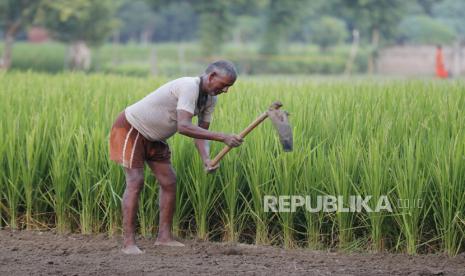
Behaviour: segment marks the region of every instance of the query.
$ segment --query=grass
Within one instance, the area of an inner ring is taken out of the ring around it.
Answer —
[[[406,80],[388,81],[291,78],[241,78],[228,94],[221,96],[211,128],[216,131],[239,132],[278,98],[290,113],[294,131],[295,149],[292,153],[283,153],[270,122],[266,121],[247,137],[243,146],[230,152],[222,162],[219,171],[211,176],[205,174],[192,139],[178,135],[169,140],[178,181],[176,210],[173,228],[176,235],[207,240],[240,241],[289,247],[303,246],[311,248],[355,248],[376,251],[394,251],[412,254],[435,252],[456,255],[464,250],[465,210],[465,111],[464,83],[460,81],[434,81]],[[108,160],[108,135],[114,119],[125,107],[146,95],[167,80],[162,79],[64,73],[55,75],[12,72],[0,75],[0,109],[2,138],[0,142],[0,226],[20,229],[55,228],[60,232],[78,231],[84,233],[106,232],[117,236],[121,231],[121,196],[124,190],[124,176],[120,167]],[[326,195],[342,196],[346,205],[350,196],[373,196],[369,206],[374,209],[378,199],[385,194],[393,206],[393,212],[365,212],[355,213],[333,212],[310,212],[300,209],[293,213],[264,213],[263,199],[264,195],[287,196],[295,195],[310,196],[315,203],[316,197]],[[151,237],[157,232],[158,216],[158,184],[147,167],[146,180],[140,203],[138,232]],[[212,143],[212,155],[223,147],[221,143]]]
[[[186,43],[129,44],[105,44],[101,47],[92,49],[92,59],[90,71],[131,76],[146,77],[150,75],[163,76],[172,76],[196,74],[204,69],[205,64],[217,59],[230,59],[237,65],[241,74],[342,74],[351,48],[344,44],[325,52],[320,52],[315,45],[291,44],[279,54],[271,56],[263,56],[258,53],[259,46],[253,43],[243,44],[227,43],[219,56],[205,56],[202,52],[199,44],[194,42],[184,42]],[[26,71],[31,70],[39,72],[58,73],[68,69],[66,64],[67,46],[61,43],[51,41],[43,43],[30,43],[19,41],[14,44],[12,55],[12,69]],[[369,50],[361,47],[354,65],[354,73],[366,72],[366,67]],[[0,43],[0,55],[4,46]]]

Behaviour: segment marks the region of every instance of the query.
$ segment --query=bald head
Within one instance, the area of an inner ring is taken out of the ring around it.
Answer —
[[[205,71],[206,74],[213,73],[211,72],[216,72],[216,74],[235,80],[237,77],[237,72],[235,67],[233,63],[229,61],[225,60],[220,60],[214,62],[209,65]]]

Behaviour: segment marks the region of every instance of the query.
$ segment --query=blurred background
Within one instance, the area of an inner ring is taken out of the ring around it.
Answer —
[[[69,70],[77,70],[137,76],[159,75],[165,76],[195,75],[200,73],[208,62],[218,59],[228,59],[234,62],[242,75],[272,75],[276,74],[361,75],[367,74],[401,76],[438,76],[438,69],[443,70],[446,77],[458,77],[465,75],[465,1],[461,0],[258,0],[251,1],[162,0],[0,0],[0,67],[4,70],[29,70],[53,73]]]

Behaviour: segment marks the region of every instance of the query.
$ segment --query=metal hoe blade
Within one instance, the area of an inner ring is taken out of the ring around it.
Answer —
[[[289,114],[285,111],[277,109],[269,109],[267,112],[268,116],[271,120],[279,135],[280,141],[282,145],[285,152],[289,152],[293,150],[293,140],[292,129],[289,123],[288,118]]]

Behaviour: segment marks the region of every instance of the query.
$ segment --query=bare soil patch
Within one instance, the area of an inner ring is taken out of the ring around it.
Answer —
[[[120,238],[109,238],[104,235],[96,235],[88,236],[75,234],[59,235],[49,232],[0,230],[0,275],[172,275],[283,275],[287,274],[294,275],[465,275],[465,254],[452,258],[441,255],[429,255],[411,256],[400,254],[376,253],[353,253],[318,251],[303,249],[286,250],[277,247],[190,241],[184,241],[187,247],[179,248],[156,247],[153,239],[139,239],[139,245],[146,253],[142,255],[128,256],[120,252]]]

